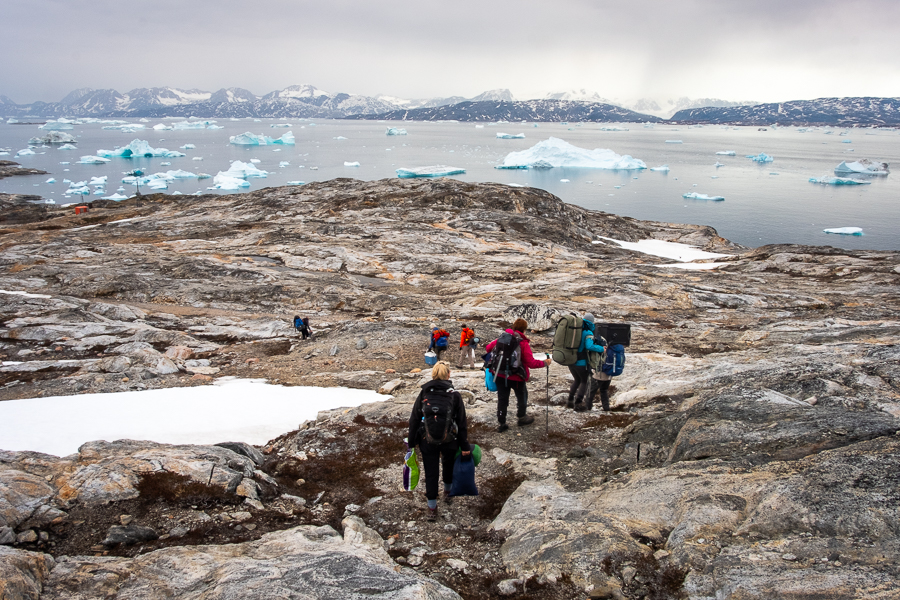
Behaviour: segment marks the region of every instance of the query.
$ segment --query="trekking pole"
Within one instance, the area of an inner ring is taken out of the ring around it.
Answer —
[[[550,403],[549,388],[549,364],[546,367],[546,408],[545,431],[545,436],[548,437],[549,435],[549,407]]]

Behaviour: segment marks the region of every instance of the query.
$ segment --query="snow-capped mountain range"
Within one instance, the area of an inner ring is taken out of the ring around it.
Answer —
[[[214,92],[169,87],[139,88],[123,93],[110,89],[81,88],[70,93],[59,102],[20,105],[0,94],[0,115],[17,118],[94,117],[141,118],[183,117],[220,118],[356,118],[557,121],[658,121],[665,117],[680,122],[770,124],[900,125],[900,100],[891,98],[831,98],[770,104],[735,102],[711,98],[693,99],[684,97],[668,101],[666,107],[651,99],[611,100],[585,89],[551,93],[541,99],[516,100],[508,89],[489,90],[470,99],[457,96],[417,99],[327,92],[309,84],[292,86],[260,96],[241,88],[224,88]]]

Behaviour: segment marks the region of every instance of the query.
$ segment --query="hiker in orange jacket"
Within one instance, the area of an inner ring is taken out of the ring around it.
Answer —
[[[461,369],[464,362],[469,361],[471,370],[475,368],[475,336],[474,331],[463,324],[460,339],[460,351],[459,358],[457,362],[457,368]]]

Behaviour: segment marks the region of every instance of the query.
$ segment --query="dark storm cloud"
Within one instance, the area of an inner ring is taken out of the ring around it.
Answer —
[[[576,0],[497,2],[462,0],[452,2],[389,0],[383,2],[268,0],[241,2],[234,0],[34,0],[4,5],[0,29],[11,54],[0,66],[0,92],[20,102],[57,100],[76,87],[127,89],[150,86],[195,87],[210,90],[237,85],[261,94],[296,83],[312,83],[326,90],[407,96],[472,95],[489,88],[507,87],[522,98],[554,90],[587,88],[608,97],[714,96],[737,99],[779,100],[830,95],[900,95],[900,67],[894,59],[900,49],[892,24],[900,18],[900,4],[892,0],[864,0],[859,2],[758,0],[753,2],[641,0],[626,2]]]

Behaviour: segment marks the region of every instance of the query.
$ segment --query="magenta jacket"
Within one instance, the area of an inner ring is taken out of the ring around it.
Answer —
[[[524,382],[530,380],[530,368],[545,368],[545,362],[534,358],[530,345],[530,340],[521,332],[516,331],[512,329],[507,329],[506,332],[517,336],[520,340],[521,357],[523,365],[525,369],[526,376]],[[489,343],[485,348],[486,352],[491,352],[497,341],[496,339]],[[511,375],[508,380],[515,381],[524,381],[521,377],[517,375]]]

